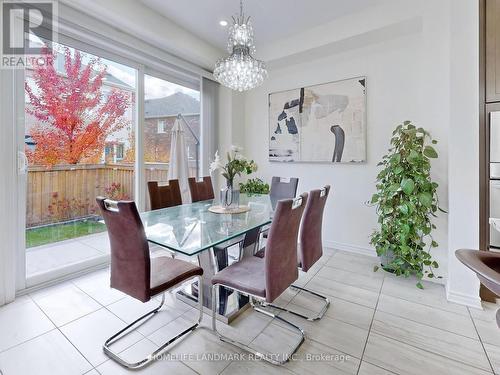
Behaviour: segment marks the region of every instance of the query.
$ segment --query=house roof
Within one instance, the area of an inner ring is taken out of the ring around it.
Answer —
[[[123,81],[119,79],[115,76],[107,71],[105,75],[105,79],[108,84],[110,83],[114,85],[118,85],[128,89],[133,89],[133,87],[132,87]]]
[[[175,116],[180,113],[183,114],[200,114],[200,102],[191,96],[181,92],[177,92],[164,98],[149,99],[145,100],[145,118],[154,118]]]

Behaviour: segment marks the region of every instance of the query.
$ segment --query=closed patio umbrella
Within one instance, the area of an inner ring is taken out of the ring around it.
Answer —
[[[172,129],[170,157],[167,180],[178,179],[183,203],[187,203],[191,202],[188,184],[189,171],[188,164],[188,159],[185,141],[184,130],[181,121],[180,116],[178,116]]]

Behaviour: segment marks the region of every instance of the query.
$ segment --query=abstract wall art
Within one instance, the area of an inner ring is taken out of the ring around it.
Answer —
[[[312,162],[357,163],[366,161],[366,76],[322,84],[269,94],[269,160],[284,162]]]

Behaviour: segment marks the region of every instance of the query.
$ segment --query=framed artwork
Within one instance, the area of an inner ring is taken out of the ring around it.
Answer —
[[[312,162],[335,163],[358,163],[366,161],[366,76],[349,79],[269,94],[269,160],[280,162]]]

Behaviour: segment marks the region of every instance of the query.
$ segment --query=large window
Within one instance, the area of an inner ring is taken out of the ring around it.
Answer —
[[[176,121],[180,121],[184,134],[188,158],[189,172],[190,176],[196,177],[199,169],[200,129],[200,92],[196,90],[149,75],[145,75],[144,128],[144,153],[146,181],[153,181],[166,182],[170,163],[170,154],[172,138],[172,129]],[[149,198],[147,195],[146,204],[146,209],[149,209]]]
[[[135,171],[134,134],[136,115],[136,69],[96,56],[66,45],[53,43],[53,61],[46,65],[29,67],[25,72],[25,153],[28,159],[26,213],[26,261],[27,277],[35,276],[82,261],[104,256],[110,251],[104,224],[100,221],[96,200],[96,196],[105,196],[115,199],[133,199]]]
[[[196,77],[176,76],[175,72],[156,66],[154,71],[145,65],[66,37],[62,36],[59,43],[53,43],[53,58],[45,65],[26,67],[24,83],[25,131],[19,146],[23,148],[28,161],[25,207],[26,273],[28,287],[108,260],[110,249],[108,238],[96,204],[96,197],[103,196],[116,200],[133,199],[140,210],[149,208],[146,181],[166,182],[170,165],[172,127],[178,119],[184,131],[190,176],[197,176],[200,166],[200,138],[201,134],[200,95]],[[50,44],[30,35],[30,43]],[[138,113],[144,113],[144,118],[138,118]]]

